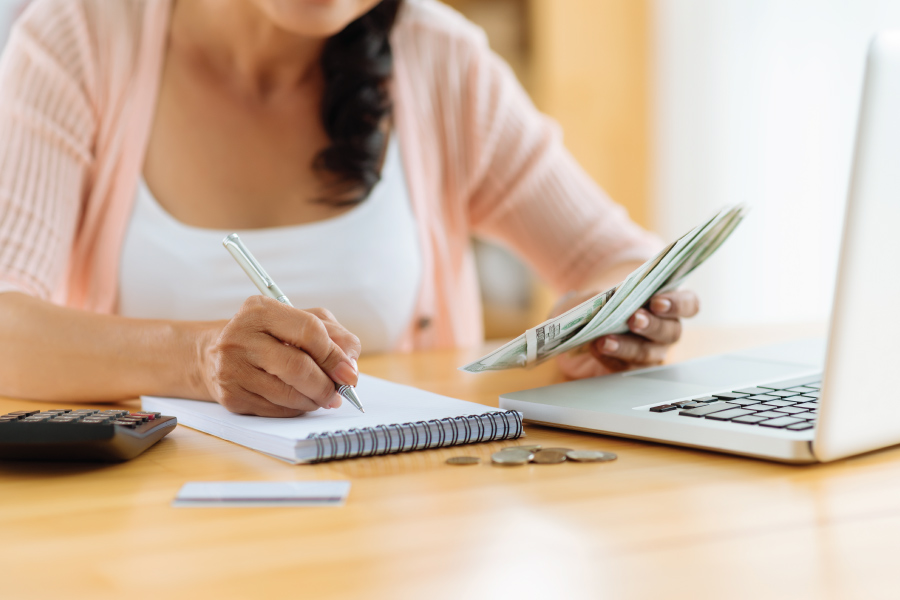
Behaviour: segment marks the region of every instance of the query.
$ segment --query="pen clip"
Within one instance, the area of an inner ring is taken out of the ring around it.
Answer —
[[[231,233],[223,240],[223,244],[232,254],[238,261],[252,279],[256,282],[252,275],[256,275],[264,287],[271,288],[275,286],[274,282],[265,271],[252,254],[245,246],[236,233]],[[254,272],[247,271],[248,268]]]

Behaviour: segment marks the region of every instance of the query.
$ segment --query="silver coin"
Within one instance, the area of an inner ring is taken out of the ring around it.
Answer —
[[[515,451],[519,451],[523,450],[528,451],[533,453],[541,450],[541,445],[523,445],[519,446],[512,446],[506,447],[501,449],[500,452]]]
[[[534,453],[526,450],[507,450],[505,451],[499,451],[492,454],[492,461],[494,464],[507,465],[522,465],[527,463],[534,457]]]
[[[617,456],[615,453],[589,450],[573,450],[566,453],[567,458],[574,461],[583,462],[606,462],[616,460]]]
[[[551,447],[549,448],[543,448],[542,451],[548,451],[561,452],[564,454],[568,452],[574,450],[570,448],[560,447]]]
[[[449,458],[445,461],[447,464],[454,465],[475,465],[480,463],[481,459],[477,457],[469,456],[457,456]]]
[[[542,451],[535,453],[531,461],[531,462],[539,464],[558,464],[566,461],[567,456],[566,453],[554,450],[542,450]]]

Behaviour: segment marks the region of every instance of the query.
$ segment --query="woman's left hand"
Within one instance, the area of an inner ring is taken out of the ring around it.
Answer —
[[[576,350],[562,355],[557,359],[560,369],[568,377],[577,379],[603,375],[630,369],[657,365],[662,363],[669,347],[680,339],[682,328],[680,319],[692,317],[699,311],[699,300],[693,292],[686,290],[679,290],[656,295],[649,301],[648,308],[640,308],[627,321],[630,333],[603,336],[589,343],[589,352]],[[558,308],[555,314],[559,314],[585,300],[590,296],[569,299],[564,307]]]

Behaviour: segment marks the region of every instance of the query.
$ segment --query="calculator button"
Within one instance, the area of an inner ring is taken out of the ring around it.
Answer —
[[[29,411],[16,411],[8,413],[4,416],[20,416],[29,417],[39,413],[39,411],[35,410]]]
[[[124,427],[133,429],[137,427],[138,423],[133,421],[120,420],[116,420],[111,422],[115,425],[119,425]]]
[[[137,413],[132,413],[133,416],[146,416],[149,420],[153,420],[158,419],[162,414],[158,412],[139,412]]]
[[[73,412],[73,414],[91,415],[97,413],[99,413],[99,410],[93,409],[81,409]]]

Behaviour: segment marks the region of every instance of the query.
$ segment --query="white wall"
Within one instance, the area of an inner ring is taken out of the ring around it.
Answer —
[[[700,294],[704,309],[696,322],[712,324],[744,324],[825,319],[829,311],[845,196],[847,190],[866,46],[874,30],[900,27],[900,3],[896,0],[655,0],[655,193],[656,230],[672,239],[724,204],[744,201],[751,206],[751,215],[715,257],[695,274],[688,284]]]

